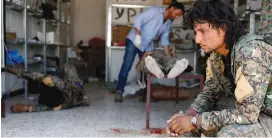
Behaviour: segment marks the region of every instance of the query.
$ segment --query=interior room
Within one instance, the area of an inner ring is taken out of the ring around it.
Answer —
[[[132,137],[139,136],[144,137],[192,136],[197,129],[197,136],[206,137],[211,136],[207,130],[217,130],[213,136],[272,136],[272,44],[272,0],[266,0],[120,0],[1,0],[1,136],[6,137],[117,137],[127,136]]]

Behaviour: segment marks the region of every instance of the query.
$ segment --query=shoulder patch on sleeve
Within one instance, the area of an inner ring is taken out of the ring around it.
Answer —
[[[236,82],[235,96],[236,98],[239,103],[244,99],[246,98],[253,93],[254,90],[248,81],[242,73],[242,67],[240,67],[237,71],[235,80]]]

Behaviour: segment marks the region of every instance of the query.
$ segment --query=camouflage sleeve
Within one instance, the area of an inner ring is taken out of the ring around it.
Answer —
[[[76,84],[75,82],[67,80],[63,81],[63,80],[57,77],[53,76],[51,76],[53,82],[56,88],[60,90],[62,92],[63,100],[63,108],[69,108],[67,107],[75,105],[77,104],[82,101],[83,101],[84,91],[83,86],[79,86],[82,84]]]
[[[200,93],[192,104],[191,103],[190,109],[194,109],[197,113],[207,112],[212,110],[215,106],[219,98],[220,92],[220,90],[218,86],[219,85],[216,80],[214,75],[216,74],[212,71],[212,68],[217,68],[214,70],[218,71],[219,74],[223,75],[223,68],[224,68],[222,60],[218,60],[218,55],[214,53],[213,52],[207,60],[206,75],[206,79],[204,88],[202,92],[200,92]]]
[[[260,111],[264,101],[265,95],[267,91],[269,82],[271,75],[269,68],[271,68],[271,55],[260,46],[265,43],[258,41],[251,41],[247,43],[243,46],[239,52],[241,55],[235,63],[237,66],[235,82],[236,82],[235,96],[237,101],[234,107],[230,109],[226,109],[221,111],[205,112],[201,115],[201,127],[206,130],[209,130],[218,127],[233,124],[249,124],[256,123],[259,116]]]
[[[19,77],[20,76],[23,78],[31,79],[37,81],[42,81],[42,79],[46,76],[44,74],[37,72],[30,72],[22,71],[19,73]]]

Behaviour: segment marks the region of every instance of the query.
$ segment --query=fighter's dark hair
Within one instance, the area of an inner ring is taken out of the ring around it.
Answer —
[[[228,3],[222,1],[225,1],[223,0],[197,0],[193,5],[193,7],[186,12],[184,18],[185,24],[189,25],[192,29],[195,23],[209,23],[214,29],[219,28],[223,29],[226,33],[226,37],[225,42],[227,46],[227,48],[231,50],[235,42],[237,42],[241,36],[247,33],[243,28],[243,26],[241,22],[240,22],[233,9]]]
[[[175,9],[179,9],[183,11],[184,13],[185,10],[184,5],[182,3],[178,2],[173,2],[167,7],[169,8],[174,7]]]

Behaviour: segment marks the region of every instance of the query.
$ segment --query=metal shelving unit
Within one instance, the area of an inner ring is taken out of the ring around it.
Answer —
[[[63,3],[68,3],[70,9],[70,0],[57,0],[57,19],[51,20],[47,20],[43,18],[43,16],[42,12],[32,10],[28,8],[27,4],[27,0],[23,0],[24,5],[20,5],[15,3],[13,3],[8,0],[4,0],[5,2],[5,8],[7,8],[14,11],[23,13],[24,25],[23,23],[24,29],[24,40],[12,40],[6,41],[6,44],[17,45],[24,45],[23,50],[24,48],[24,59],[25,57],[24,70],[28,72],[28,65],[36,64],[40,64],[43,63],[43,73],[46,74],[47,72],[47,48],[50,47],[56,48],[55,52],[56,57],[60,58],[60,47],[65,48],[69,48],[70,43],[62,44],[52,44],[46,43],[47,24],[52,24],[50,25],[56,26],[56,32],[60,37],[60,26],[62,25],[66,25],[69,31],[66,32],[66,42],[70,42],[70,35],[69,37],[70,31],[70,21],[66,22],[61,21],[61,16],[60,11],[61,13],[61,8],[60,4]],[[27,30],[28,26],[28,16],[29,16],[42,20],[42,30],[44,37],[45,42],[33,42],[28,40],[28,34]],[[28,50],[29,46],[32,46],[39,47],[43,48],[43,60],[41,61],[29,60],[28,57]],[[24,91],[25,99],[28,99],[28,87],[26,79],[24,82]],[[42,0],[42,2],[47,2],[47,0]],[[72,14],[68,13],[68,17]]]
[[[238,7],[240,6],[238,6],[239,4],[239,0],[234,0],[234,10],[236,14],[237,15],[239,16],[239,20],[244,21],[249,23],[249,33],[254,34],[255,32],[256,22],[256,18],[260,18],[262,13],[260,12],[262,11],[254,11],[246,10],[249,9],[250,7],[246,2],[245,5],[246,9],[242,13],[239,13],[238,9],[243,6]]]
[[[110,69],[111,71],[111,67],[110,66],[113,61],[111,61],[112,54],[112,50],[125,50],[125,46],[113,46],[111,40],[112,42],[112,26],[118,25],[122,25],[131,27],[134,25],[131,23],[114,23],[112,20],[112,11],[113,7],[130,8],[147,8],[153,6],[166,7],[169,5],[144,5],[126,4],[117,4],[112,2],[112,0],[107,0],[107,10],[106,14],[107,19],[106,30],[106,72],[105,79],[106,81],[110,81],[111,74]],[[196,66],[197,65],[196,60],[197,62],[197,50],[177,50],[177,52],[194,53],[194,70]],[[189,4],[193,2],[194,0],[190,1],[192,2],[186,2],[184,3],[185,7],[185,9],[187,9],[191,6]],[[172,25],[171,28],[180,28],[183,26],[180,26]],[[153,48],[159,50],[161,49],[159,48]]]

